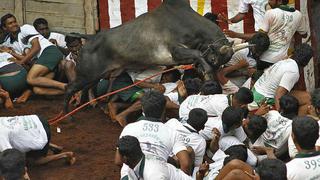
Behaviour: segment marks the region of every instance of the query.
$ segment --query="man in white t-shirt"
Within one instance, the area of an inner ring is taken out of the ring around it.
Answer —
[[[259,60],[259,57],[269,48],[270,42],[268,36],[264,33],[256,33],[249,41],[250,44],[255,44],[255,46],[253,47],[246,48],[236,52],[232,57],[230,61],[217,73],[217,77],[223,88],[224,94],[231,94],[237,92],[239,88],[243,86],[249,76],[250,78],[256,70],[257,64],[256,60]]]
[[[213,134],[212,129],[215,128],[219,131],[221,135],[220,136],[221,138],[227,136],[234,136],[238,138],[241,142],[244,142],[247,138],[247,136],[242,127],[243,114],[243,110],[241,108],[237,108],[230,106],[223,111],[222,116],[216,117],[209,117],[208,120],[205,124],[205,128],[198,133],[206,140],[211,140],[213,136]]]
[[[35,64],[31,68],[28,73],[27,77],[27,81],[33,88],[34,93],[42,95],[59,95],[64,93],[66,84],[55,80],[53,80],[54,75],[54,71],[57,67],[59,63],[63,58],[63,54],[59,51],[57,47],[50,42],[37,32],[33,26],[26,24],[20,27],[17,22],[15,16],[11,14],[5,14],[1,19],[1,24],[3,29],[9,33],[6,40],[3,45],[9,47],[7,51],[17,59],[16,63],[23,64],[28,62],[35,56],[38,58]],[[25,48],[29,48],[31,45],[30,52],[23,56],[23,52]]]
[[[34,20],[33,25],[38,32],[52,43],[56,45],[63,54],[66,55],[68,54],[68,51],[65,40],[65,35],[59,33],[53,32],[49,29],[48,22],[46,19],[42,18],[36,18],[38,19]]]
[[[291,180],[310,179],[320,179],[320,152],[315,150],[315,144],[319,136],[319,126],[316,120],[310,117],[305,116],[303,117],[299,117],[294,119],[292,123],[292,135],[293,141],[298,150],[298,154],[291,161],[287,163],[287,178]]]
[[[249,89],[242,87],[235,94],[227,95],[223,94],[207,95],[194,95],[190,96],[185,100],[183,102],[180,106],[179,111],[179,116],[182,120],[187,119],[188,115],[191,109],[198,108],[204,109],[207,112],[209,117],[212,117],[221,116],[223,112],[226,108],[230,106],[237,107],[245,107],[250,103],[253,101],[253,97],[252,93]]]
[[[259,28],[261,32],[267,33],[270,39],[270,46],[268,50],[261,55],[260,60],[266,63],[266,67],[271,65],[279,61],[287,58],[288,51],[292,38],[297,31],[300,34],[305,38],[307,37],[306,25],[302,18],[302,14],[297,10],[288,6],[288,0],[270,0],[269,4],[273,9],[266,11],[264,18]],[[245,34],[237,33],[230,31],[226,31],[225,33],[231,37],[235,37],[245,39],[249,39],[254,34]]]
[[[204,138],[200,135],[199,136],[199,131],[203,129],[205,124],[208,118],[205,110],[198,108],[194,108],[196,109],[191,110],[188,118],[187,123],[182,123],[180,122],[176,119],[171,119],[165,123],[167,125],[178,133],[179,138],[186,146],[190,146],[193,150],[195,155],[195,160],[194,164],[195,168],[193,174],[198,171],[199,168],[203,161],[203,157],[205,153],[206,147],[206,142]]]
[[[267,129],[257,140],[252,146],[260,146],[271,147],[275,149],[276,155],[278,157],[280,157],[288,151],[288,139],[290,138],[291,132],[292,119],[298,115],[298,111],[299,105],[298,100],[294,97],[290,95],[285,95],[280,98],[280,112],[273,110],[264,115],[268,123]]]
[[[280,110],[279,103],[279,99],[284,95],[290,92],[293,88],[296,83],[299,79],[299,71],[308,64],[313,54],[311,46],[307,44],[300,44],[296,49],[292,57],[288,59],[280,61],[276,63],[264,71],[263,75],[258,79],[254,86],[253,90],[254,100],[257,104],[262,104],[264,100],[270,105],[275,105],[276,110]],[[297,91],[293,94],[299,101],[301,107],[303,99],[299,98],[299,94],[306,93]]]
[[[172,151],[176,155],[179,161],[181,169],[187,174],[191,174],[190,169],[192,163],[190,159],[187,149],[183,142],[180,141],[177,133],[166,125],[162,123],[164,117],[165,107],[166,101],[164,95],[157,91],[150,91],[145,93],[141,100],[142,108],[144,113],[144,117],[140,118],[137,122],[131,123],[124,127],[123,131],[121,132],[120,137],[128,135],[138,138],[142,150],[144,154],[153,156],[158,159],[166,162]]]
[[[133,136],[124,136],[119,139],[115,156],[115,163],[120,166],[124,163],[126,165],[127,171],[121,175],[121,180],[150,180],[165,179],[186,180],[191,180],[192,178],[179,169],[168,163],[164,161],[159,160],[147,154],[143,154],[139,142],[137,138]]]
[[[266,11],[268,6],[268,0],[240,0],[239,3],[238,14],[237,14],[233,17],[228,19],[228,20],[221,14],[218,15],[219,18],[224,21],[230,24],[235,23],[242,21],[248,12],[250,7],[251,6],[253,10],[254,22],[255,22],[254,27],[255,27],[255,31],[259,31],[259,27],[260,28]]]
[[[146,78],[156,74],[159,73],[165,69],[165,67],[164,66],[160,66],[158,67],[150,67],[144,70],[138,71],[127,71],[130,76],[131,76],[132,80],[134,83],[138,81],[140,81]],[[146,91],[148,91],[153,90],[151,89],[157,90],[162,93],[164,93],[166,90],[164,86],[160,83],[161,79],[162,76],[160,75],[155,77],[154,77],[144,82],[139,84],[138,86],[142,88]]]
[[[214,162],[209,164],[209,170],[208,174],[204,179],[204,180],[208,180],[215,179],[218,175],[221,169],[228,164],[235,159],[239,160],[243,162],[246,162],[252,166],[255,166],[257,162],[257,158],[255,156],[250,150],[246,148],[244,144],[239,141],[236,137],[232,136],[226,136],[220,139],[219,132],[215,128],[213,133],[214,135],[207,152],[208,155],[213,161]]]
[[[68,160],[72,165],[76,160],[73,152],[65,152],[53,155],[47,155],[49,149],[53,149],[60,152],[62,150],[58,146],[50,143],[51,136],[50,127],[48,123],[44,118],[40,118],[36,115],[25,115],[27,116],[0,117],[0,152],[4,151],[4,150],[13,148],[27,154],[27,157],[34,161],[37,164],[45,164],[49,162],[64,158]]]

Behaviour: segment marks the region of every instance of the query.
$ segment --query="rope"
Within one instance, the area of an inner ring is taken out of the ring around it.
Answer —
[[[193,68],[193,65],[179,65],[181,66],[176,66],[170,69],[165,70],[148,77],[142,80],[132,84],[128,86],[105,94],[99,97],[87,102],[80,106],[68,113],[62,116],[62,112],[60,112],[58,116],[53,118],[48,121],[49,124],[52,125],[56,124],[69,116],[74,114],[75,113],[88,105],[93,102],[96,102],[108,96],[110,96],[119,92],[126,90],[143,82],[165,73],[178,69],[188,70]]]

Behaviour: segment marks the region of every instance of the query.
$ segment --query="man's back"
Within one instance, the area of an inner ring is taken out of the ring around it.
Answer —
[[[248,12],[249,10],[249,9],[248,5],[250,4],[252,6],[255,23],[255,30],[258,31],[266,11],[266,5],[268,4],[268,0],[240,0],[239,12],[244,13]]]
[[[316,152],[306,154],[302,153],[297,154],[295,158],[286,164],[287,168],[287,178],[291,180],[310,179],[319,179],[320,177],[320,152],[316,150]]]
[[[178,133],[179,139],[187,145],[193,148],[193,149],[195,153],[195,166],[199,166],[202,164],[203,158],[205,151],[206,144],[205,139],[194,130],[189,124],[185,123],[183,124],[176,119],[171,119],[165,123],[167,125]]]
[[[185,119],[187,119],[188,116],[190,111],[195,108],[199,108],[203,109],[207,112],[208,116],[217,116],[222,115],[222,113],[225,109],[225,108],[229,106],[228,102],[228,98],[227,95],[223,94],[216,94],[214,95],[192,95],[190,96],[185,100],[183,102],[180,106],[179,111],[179,117]]]
[[[1,135],[0,136],[1,140],[0,145],[0,152],[6,149],[13,148],[17,149],[22,152],[27,152],[31,150],[38,150],[43,148],[47,144],[48,140],[47,135],[43,126],[39,118],[35,115],[31,115],[27,116],[3,117],[0,118],[0,131]]]
[[[57,41],[57,45],[64,48],[67,48],[65,40],[65,35],[59,33],[53,32],[51,32],[49,37],[48,40],[53,39],[55,39]]]
[[[286,59],[288,60],[283,60],[278,62],[270,67],[264,71],[263,75],[258,79],[254,86],[255,90],[266,97],[270,98],[274,98],[274,97],[276,90],[279,86],[283,87],[289,91],[290,91],[298,80],[299,78],[299,71],[297,63],[294,60],[290,59]]]
[[[183,150],[187,150],[183,143],[179,141],[177,133],[166,125],[161,122],[154,122],[146,120],[140,120],[140,121],[133,123],[127,125],[123,130],[120,136],[121,137],[126,135],[130,135],[135,137],[139,140],[141,148],[144,154],[148,155],[152,155],[157,157],[161,160],[166,161],[172,151],[175,154]]]
[[[268,112],[265,116],[266,120],[267,120],[268,126],[266,130],[260,137],[257,141],[260,141],[265,146],[270,146],[275,148],[278,149],[287,142],[289,137],[291,133],[291,128],[292,120],[282,116],[281,115],[278,111],[273,110]]]
[[[262,25],[260,29],[268,33],[270,40],[270,46],[268,50],[261,55],[260,60],[268,62],[275,63],[286,58],[290,43],[292,38],[297,30],[301,35],[307,33],[302,20],[302,14],[296,10],[292,12],[288,10],[283,10],[279,8],[275,8],[267,11],[264,18]]]

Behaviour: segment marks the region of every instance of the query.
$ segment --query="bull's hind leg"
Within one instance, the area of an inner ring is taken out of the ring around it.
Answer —
[[[180,46],[173,49],[172,55],[175,61],[179,62],[180,61],[185,62],[185,60],[191,59],[196,66],[198,71],[199,71],[203,74],[204,74],[206,79],[212,79],[212,69],[211,67],[201,55],[201,51],[184,47],[183,47]]]

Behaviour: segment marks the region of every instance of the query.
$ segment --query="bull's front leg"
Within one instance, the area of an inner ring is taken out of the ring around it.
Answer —
[[[213,79],[212,73],[213,73],[212,67],[208,64],[206,60],[201,56],[201,51],[184,47],[179,46],[179,47],[174,48],[172,54],[173,58],[176,62],[183,63],[187,62],[188,60],[192,60],[192,61],[196,66],[198,71],[200,71],[205,77],[205,79]],[[198,66],[199,65],[201,66]]]

